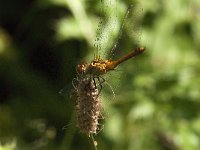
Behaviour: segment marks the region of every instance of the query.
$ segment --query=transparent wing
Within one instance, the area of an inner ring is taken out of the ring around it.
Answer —
[[[96,32],[96,38],[94,43],[95,53],[95,58],[99,58],[105,56],[107,52],[112,46],[114,41],[114,37],[117,35],[118,25],[119,27],[119,22],[117,19],[117,5],[116,0],[101,0],[100,6],[101,10],[99,19],[100,19]],[[105,57],[104,58],[105,60]]]
[[[73,83],[70,83],[68,84],[63,88],[59,91],[59,94],[65,97],[69,97],[70,98],[74,96],[75,94],[74,88],[72,84]]]
[[[115,53],[118,53],[120,55],[121,55],[120,53],[125,51],[126,50],[130,51],[138,47],[140,47],[141,35],[140,26],[141,28],[141,20],[143,12],[142,5],[136,2],[134,3],[128,4],[127,8],[125,9],[124,10],[122,16],[120,20],[120,27],[118,31],[118,34],[115,39],[113,46],[109,52],[108,50],[107,59],[111,59],[114,57]]]

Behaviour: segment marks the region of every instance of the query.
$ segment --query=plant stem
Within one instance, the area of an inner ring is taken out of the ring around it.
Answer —
[[[98,150],[97,147],[97,143],[94,139],[93,135],[91,134],[89,137],[90,147],[91,145],[91,150]]]

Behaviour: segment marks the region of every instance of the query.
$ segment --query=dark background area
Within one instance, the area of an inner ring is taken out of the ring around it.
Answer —
[[[116,38],[118,29],[127,8],[133,1],[120,1],[113,3],[88,0],[83,1],[55,0],[28,1],[22,0],[15,1],[7,0],[0,2],[0,149],[5,150],[23,149],[33,150],[38,149],[45,150],[90,149],[87,136],[81,133],[76,127],[74,111],[74,98],[69,99],[70,89],[67,96],[63,97],[57,93],[66,85],[70,85],[72,80],[76,77],[76,65],[85,59],[91,60],[95,51],[93,46],[100,15],[104,15],[106,22],[103,32],[109,37],[103,37],[101,54],[108,53]],[[104,130],[95,136],[99,149],[133,150],[196,150],[200,148],[200,76],[200,58],[200,2],[193,0],[148,1],[140,0],[138,12],[127,18],[114,58],[118,58],[133,49],[138,43],[133,41],[139,41],[139,45],[147,47],[145,53],[123,64],[115,71],[105,78],[114,89],[116,96],[115,100],[108,86],[103,90],[101,97],[104,104],[105,113]],[[116,21],[111,19],[116,15]],[[104,10],[100,9],[105,5]]]

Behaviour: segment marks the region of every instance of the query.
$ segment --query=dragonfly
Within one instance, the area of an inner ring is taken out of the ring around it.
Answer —
[[[96,86],[100,86],[100,92],[103,87],[103,83],[106,81],[103,77],[104,74],[106,74],[111,71],[116,69],[119,65],[132,58],[133,58],[142,53],[145,51],[145,47],[138,47],[132,50],[127,54],[123,56],[116,60],[113,60],[110,56],[109,59],[102,59],[99,53],[100,53],[101,49],[102,46],[99,44],[97,44],[95,48],[96,48],[96,52],[93,60],[89,62],[84,62],[77,64],[76,68],[77,76],[77,77],[73,79],[72,83],[72,87],[71,84],[69,84],[65,87],[59,91],[59,95],[60,94],[64,96],[68,95],[69,91],[70,90],[71,90],[74,95],[74,90],[72,90],[70,89],[75,89],[76,92],[77,81],[78,83],[79,81],[79,79],[82,78],[86,77],[86,76],[91,78]],[[109,54],[112,55],[114,55],[114,53],[118,44],[120,37],[121,39],[122,31],[123,27],[124,29],[124,25],[126,22],[126,20],[131,10],[134,7],[132,3],[127,9],[122,21],[119,33],[117,40],[111,50]],[[101,38],[101,35],[95,38],[99,39]],[[99,22],[101,22],[100,24],[101,26],[102,21]],[[100,25],[99,28],[101,27]]]
[[[98,57],[97,57],[89,63],[85,62],[77,65],[76,70],[79,75],[89,75],[93,77],[97,77],[101,75],[103,75],[110,71],[114,70],[117,66],[129,59],[134,57],[140,54],[145,51],[145,48],[143,47],[139,47],[122,57],[116,60],[104,60]]]
[[[97,85],[95,79],[97,79],[98,83],[99,86],[100,84],[100,92],[102,88],[102,84],[106,81],[105,80],[102,76],[103,75],[110,71],[114,70],[117,66],[126,61],[144,52],[145,51],[145,47],[138,47],[129,53],[120,58],[116,60],[104,60],[98,57],[97,57],[89,63],[85,62],[77,65],[76,68],[76,70],[79,76],[90,76],[93,81],[94,81],[95,85]],[[104,80],[101,80],[102,79]]]

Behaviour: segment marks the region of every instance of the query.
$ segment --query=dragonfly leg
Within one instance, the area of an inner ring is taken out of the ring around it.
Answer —
[[[72,86],[73,86],[76,91],[77,89],[77,85],[75,85],[75,81],[79,82],[78,78],[73,78],[72,82]]]
[[[97,85],[94,77],[92,79],[96,90],[97,86]]]
[[[102,79],[101,83],[100,81],[101,84],[105,82],[105,84],[107,84],[111,90],[113,94],[113,97],[115,100],[116,96],[115,98],[115,93],[111,85],[107,82],[106,81],[103,77],[98,77]]]
[[[102,85],[105,81],[105,79],[104,78],[99,76],[98,78],[97,76],[97,79],[99,83],[100,86],[99,95],[103,87]],[[103,81],[100,80],[101,78],[102,80]]]

